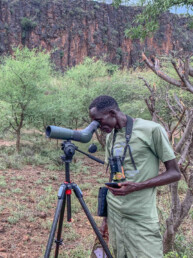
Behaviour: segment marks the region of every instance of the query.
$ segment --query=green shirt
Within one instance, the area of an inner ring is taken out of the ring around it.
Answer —
[[[127,182],[128,181],[137,182],[142,182],[146,180],[158,176],[160,161],[164,162],[170,160],[175,159],[175,156],[165,131],[160,125],[154,122],[136,118],[134,121],[131,139],[129,143],[131,148],[132,153],[137,169],[135,171],[131,161],[128,149],[127,150],[125,160],[123,165]],[[155,187],[131,193],[125,196],[115,196],[109,192],[107,198],[109,207],[117,212],[119,212],[121,216],[128,217],[137,220],[145,220],[158,221],[156,206],[156,191]],[[126,143],[125,136],[125,128],[118,130],[113,150],[113,155],[122,157],[124,148]],[[107,162],[111,152],[113,135],[114,132],[107,135],[105,161]]]

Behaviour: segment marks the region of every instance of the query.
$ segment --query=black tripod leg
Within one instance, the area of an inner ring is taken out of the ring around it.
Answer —
[[[44,258],[49,258],[53,242],[53,241],[55,234],[56,229],[59,217],[60,215],[60,220],[58,230],[58,232],[56,244],[58,244],[56,247],[60,245],[58,236],[61,236],[61,232],[63,218],[62,218],[64,215],[65,206],[66,196],[65,194],[66,190],[66,185],[61,185],[58,192],[58,201],[54,217],[53,222],[50,233],[46,249],[45,253]],[[59,250],[59,247],[58,248]]]
[[[58,257],[59,249],[59,248],[62,243],[61,236],[62,232],[62,228],[64,216],[65,205],[66,201],[66,194],[64,197],[64,200],[61,211],[60,216],[58,227],[57,238],[55,241],[56,242],[55,257],[56,258]]]
[[[89,221],[92,227],[100,242],[108,258],[113,258],[106,243],[103,238],[93,218],[90,212],[83,199],[83,196],[81,191],[79,187],[75,184],[73,184],[73,188],[76,195]]]

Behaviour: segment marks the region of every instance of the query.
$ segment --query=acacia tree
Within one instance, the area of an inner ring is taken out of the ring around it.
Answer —
[[[16,133],[16,148],[18,152],[20,148],[21,130],[25,124],[27,118],[32,115],[30,107],[33,103],[33,113],[38,112],[40,109],[41,97],[45,90],[46,84],[50,76],[51,67],[50,66],[49,57],[47,54],[38,52],[35,50],[31,50],[31,51],[27,48],[19,49],[21,48],[16,48],[13,55],[5,57],[2,61],[0,68],[0,100],[6,104],[7,108],[6,112],[1,115],[4,116],[4,121],[6,121],[7,128],[9,128]]]
[[[166,221],[166,228],[163,241],[164,245],[164,252],[166,253],[173,250],[174,244],[175,236],[180,226],[189,212],[193,203],[193,107],[192,109],[193,102],[190,96],[190,100],[188,104],[184,104],[182,100],[175,94],[173,95],[173,99],[169,95],[167,88],[165,92],[165,96],[161,101],[166,103],[171,115],[175,118],[173,123],[168,126],[168,123],[160,115],[160,110],[157,109],[156,104],[157,91],[155,87],[151,86],[144,78],[140,78],[144,81],[145,86],[150,90],[150,96],[145,101],[154,121],[160,122],[165,128],[173,145],[175,151],[178,156],[178,163],[185,181],[187,183],[188,189],[183,200],[180,200],[178,189],[178,182],[173,183],[170,185],[171,199],[171,209],[170,214]],[[159,77],[166,82],[178,88],[182,91],[186,91],[193,95],[193,83],[192,76],[193,78],[192,68],[190,65],[190,55],[188,55],[184,58],[178,59],[178,63],[174,58],[171,62],[173,67],[176,72],[178,78],[168,75],[160,67],[158,58],[148,59],[143,52],[143,59],[147,66]],[[178,142],[176,144],[174,140],[176,131],[178,136],[182,135]]]

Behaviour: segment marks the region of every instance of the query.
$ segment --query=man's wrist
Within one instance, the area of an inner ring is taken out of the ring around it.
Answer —
[[[136,183],[136,191],[139,191],[144,189],[147,188],[147,184],[144,182],[139,182],[141,183]]]

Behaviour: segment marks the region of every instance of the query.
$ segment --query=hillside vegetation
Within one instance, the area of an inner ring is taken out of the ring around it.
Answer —
[[[182,105],[189,109],[193,106],[193,102],[191,94],[164,82],[151,71],[144,67],[140,69],[120,70],[118,66],[93,58],[85,58],[81,64],[69,69],[63,74],[56,72],[50,62],[49,55],[25,48],[16,48],[13,56],[8,56],[1,60],[0,75],[0,105],[1,109],[0,140],[0,233],[2,237],[0,241],[0,255],[24,257],[38,257],[43,256],[57,201],[57,192],[60,185],[65,179],[64,172],[64,167],[60,158],[62,154],[60,145],[61,141],[46,139],[45,134],[45,129],[49,124],[73,129],[84,128],[89,124],[88,107],[90,103],[96,96],[105,94],[113,96],[117,101],[122,111],[128,115],[151,120],[152,116],[147,104],[151,99],[150,91],[144,81],[149,82],[155,94],[155,108],[160,119],[158,122],[166,124],[171,130],[178,127],[171,139],[171,144],[175,147],[183,134],[177,121],[182,111],[176,111],[176,117],[168,106],[166,98],[170,99],[173,109],[177,108],[173,97],[177,97]],[[105,167],[97,164],[81,154],[76,154],[71,165],[72,173],[72,181],[76,182],[82,190],[87,204],[99,226],[102,220],[96,216],[98,188],[108,180],[108,176],[105,172]],[[65,222],[64,235],[64,244],[61,248],[61,256],[66,257],[76,257],[84,258],[89,256],[95,237],[93,232],[76,199],[73,196],[73,220],[71,225]],[[193,253],[192,244],[192,229],[193,211],[191,207],[188,214],[175,235],[174,249],[166,254],[166,258],[178,257],[191,258]],[[162,233],[164,234],[166,227],[165,221],[170,214],[170,195],[168,186],[158,188],[158,204]],[[167,58],[161,57],[162,70],[177,78]],[[185,178],[179,182],[178,190],[181,201],[185,197],[188,190]],[[96,142],[99,152],[95,155],[104,160],[104,149],[95,136],[90,142]],[[80,149],[86,152],[89,144],[76,143]],[[185,124],[184,116],[181,120]],[[177,159],[181,156],[177,152]]]

